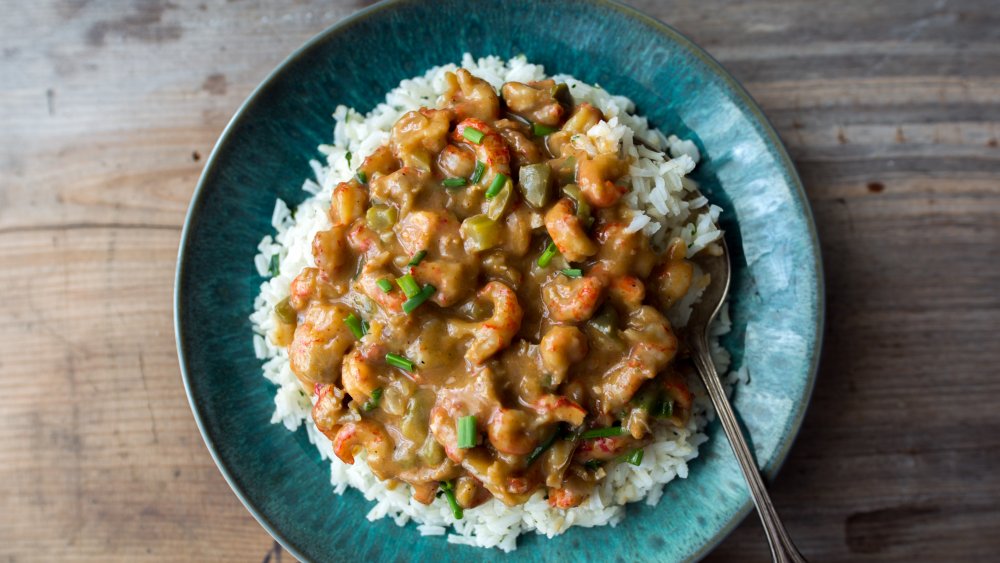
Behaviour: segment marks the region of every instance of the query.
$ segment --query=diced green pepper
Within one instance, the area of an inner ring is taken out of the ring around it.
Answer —
[[[274,310],[275,313],[282,323],[294,325],[297,323],[297,312],[290,304],[290,298],[286,297],[275,305]]]
[[[561,185],[575,182],[576,170],[576,158],[572,155],[563,159],[550,161],[552,168],[556,175],[557,182]]]
[[[519,171],[519,189],[522,196],[528,204],[537,209],[541,209],[550,202],[552,195],[552,169],[548,164],[543,163],[522,166]]]
[[[589,325],[606,336],[617,339],[618,338],[619,316],[617,312],[613,307],[605,305],[598,313],[588,321]]]
[[[513,188],[512,184],[508,178],[501,189],[489,201],[489,205],[486,216],[491,220],[498,221],[509,211],[512,206],[514,201]]]
[[[584,226],[588,226],[591,222],[591,208],[589,204],[583,196],[579,187],[577,184],[568,184],[562,187],[564,193],[572,199],[573,199],[576,205],[576,216]]]
[[[394,206],[388,205],[374,205],[366,211],[366,223],[368,227],[377,232],[384,232],[390,230],[397,220],[397,212]]]
[[[476,252],[482,251],[498,245],[501,239],[501,229],[499,224],[485,215],[480,214],[463,220],[460,230],[462,237],[467,243],[467,247]]]
[[[418,451],[419,458],[428,466],[437,466],[445,457],[445,453],[443,448],[433,435],[428,435]]]
[[[572,108],[575,103],[568,87],[565,83],[557,83],[551,88],[551,93],[554,99],[561,104],[567,107]]]
[[[428,403],[426,395],[418,394],[409,398],[405,409],[405,413],[401,423],[400,428],[404,436],[416,443],[420,443],[424,441],[427,436],[429,412],[431,406]]]

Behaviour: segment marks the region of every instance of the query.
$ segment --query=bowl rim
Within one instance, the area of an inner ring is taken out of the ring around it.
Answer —
[[[225,462],[221,459],[192,390],[182,335],[184,328],[180,313],[183,306],[181,286],[186,264],[185,254],[192,224],[204,203],[204,193],[221,148],[226,145],[236,125],[257,102],[261,92],[280,77],[290,65],[328,37],[345,28],[409,0],[382,0],[377,3],[359,10],[335,22],[306,41],[271,70],[240,105],[221,133],[205,163],[191,198],[180,236],[174,280],[173,310],[174,332],[181,376],[187,398],[200,434],[215,464],[231,489],[249,513],[285,551],[300,561],[310,561],[278,529],[245,495]],[[586,0],[592,4],[610,8],[622,16],[654,29],[667,40],[676,42],[698,58],[738,96],[745,108],[758,119],[763,136],[774,146],[779,162],[788,175],[794,193],[802,203],[802,210],[809,233],[811,249],[815,258],[816,288],[815,343],[804,388],[803,400],[796,403],[787,438],[775,452],[773,465],[765,474],[772,481],[780,470],[797,438],[814,392],[825,334],[826,294],[822,255],[813,212],[799,174],[785,146],[773,125],[746,89],[708,52],[675,28],[617,0]],[[725,525],[691,555],[689,561],[698,561],[713,550],[737,528],[751,511],[753,501],[748,499]]]

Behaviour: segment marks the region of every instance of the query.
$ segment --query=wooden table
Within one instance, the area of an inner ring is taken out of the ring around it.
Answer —
[[[238,105],[271,69],[304,41],[364,3],[301,1],[292,5],[214,0],[109,2],[61,0],[0,4],[0,463],[0,556],[5,561],[93,561],[282,560],[281,550],[240,504],[214,466],[194,424],[179,377],[171,317],[172,282],[181,223],[206,154]],[[828,327],[819,383],[800,438],[773,489],[775,501],[803,551],[815,560],[988,560],[1000,549],[1000,227],[1000,6],[994,1],[720,2],[636,2],[636,6],[679,28],[720,59],[756,98],[781,133],[804,179],[820,231],[827,277]],[[750,517],[709,559],[765,561],[766,548],[758,522]]]

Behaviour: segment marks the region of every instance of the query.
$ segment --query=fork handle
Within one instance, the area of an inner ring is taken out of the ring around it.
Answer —
[[[807,561],[796,548],[780,519],[768,494],[757,466],[743,435],[710,356],[707,335],[703,334],[693,342],[695,364],[707,390],[740,467],[748,484],[751,495],[764,528],[771,550],[774,562],[803,562]]]

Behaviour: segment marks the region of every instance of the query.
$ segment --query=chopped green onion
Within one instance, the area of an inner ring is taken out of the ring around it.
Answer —
[[[564,193],[575,201],[576,209],[576,216],[588,229],[594,220],[591,214],[591,207],[582,194],[581,190],[577,184],[568,184],[563,187]]]
[[[453,512],[454,519],[461,520],[464,515],[463,508],[459,505],[455,496],[453,484],[449,481],[442,481],[440,486]]]
[[[367,175],[363,170],[359,170],[356,174],[356,178],[361,184],[366,185],[368,181]]]
[[[486,214],[488,218],[494,221],[500,221],[503,216],[510,210],[514,203],[516,198],[511,181],[506,181],[502,186],[498,193],[494,196],[487,196],[489,203]]]
[[[427,255],[427,250],[419,250],[408,263],[407,266],[413,267],[418,265]]]
[[[277,303],[274,308],[274,312],[281,321],[286,324],[297,324],[297,312],[290,304],[290,298],[286,296],[286,298]]]
[[[356,280],[364,270],[367,260],[365,257],[362,257],[358,265],[357,269],[355,273],[352,277],[352,280]]]
[[[577,268],[569,268],[561,270],[561,273],[568,277],[573,278],[578,278],[582,276],[582,270]]]
[[[641,387],[633,396],[629,401],[629,404],[652,415],[655,414],[654,407],[659,407],[660,403],[658,399],[658,385],[649,384]]]
[[[345,155],[348,167],[350,167],[352,157],[352,153],[349,151],[347,151]]]
[[[390,365],[406,371],[411,372],[414,370],[415,364],[405,357],[391,353],[387,353],[385,357],[386,362]]]
[[[556,440],[562,433],[561,429],[557,429],[551,436],[533,450],[527,458],[527,465],[529,466],[543,454],[548,449],[549,449]]]
[[[643,448],[638,448],[633,450],[621,458],[622,460],[635,466],[639,466],[641,463],[643,458],[644,452]]]
[[[269,272],[272,277],[274,277],[278,275],[280,271],[280,266],[279,262],[280,258],[278,254],[274,254],[271,258],[269,265]]]
[[[377,407],[380,401],[383,392],[382,388],[375,388],[372,392],[368,401],[365,402],[362,406],[362,410],[365,412],[369,412]]]
[[[447,188],[457,188],[466,185],[468,179],[461,177],[452,177],[446,179],[442,181],[442,185]]]
[[[533,123],[532,126],[533,135],[543,137],[558,131],[558,129],[550,127],[537,123]]]
[[[484,137],[484,133],[470,126],[466,126],[463,130],[462,134],[464,138],[468,140],[477,145],[481,144]]]
[[[550,242],[546,248],[540,256],[537,262],[539,267],[547,267],[553,258],[558,252],[558,250],[554,242]]]
[[[484,195],[488,199],[495,197],[503,188],[508,178],[505,174],[498,172]]]
[[[572,442],[576,442],[580,440],[582,434],[583,434],[584,430],[583,426],[579,426],[572,429],[566,436],[567,439]]]
[[[348,326],[355,338],[360,339],[365,336],[366,332],[363,327],[362,322],[355,314],[351,313],[344,319],[344,323]]]
[[[611,437],[620,436],[626,434],[623,428],[619,426],[613,426],[611,427],[593,429],[583,432],[580,437],[585,440],[589,439]]]
[[[475,447],[476,443],[476,416],[469,415],[459,418],[457,422],[457,447],[463,449]]]
[[[420,289],[414,278],[410,274],[406,274],[396,279],[396,283],[403,291],[407,298],[412,298],[420,293]]]
[[[391,282],[387,278],[383,278],[376,281],[377,286],[385,292],[387,293],[391,292],[393,286]]]
[[[367,335],[370,330],[370,326],[368,322],[364,319],[361,320],[361,325],[363,332]]]
[[[485,172],[486,167],[484,163],[477,160],[474,171],[472,175],[469,180],[471,184],[475,184],[479,182]]]
[[[658,418],[668,418],[673,416],[673,399],[665,399],[658,407],[655,412],[655,416]]]
[[[418,307],[428,300],[435,293],[436,289],[433,285],[427,284],[419,292],[419,293],[405,301],[402,306],[404,313],[409,314]]]

